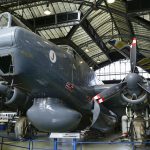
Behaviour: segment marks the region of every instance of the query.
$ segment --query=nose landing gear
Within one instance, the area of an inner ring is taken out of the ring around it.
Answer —
[[[137,142],[137,144],[139,144],[146,141],[147,139],[148,134],[147,136],[147,134],[149,130],[150,126],[149,125],[150,118],[149,117],[149,109],[147,108],[142,112],[138,113],[140,112],[135,112],[130,108],[132,107],[127,107],[126,110],[126,116],[122,116],[122,133],[123,135],[127,135],[127,137],[128,137],[130,141]]]

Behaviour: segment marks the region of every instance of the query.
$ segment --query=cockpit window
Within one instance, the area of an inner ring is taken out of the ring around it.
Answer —
[[[9,13],[7,12],[5,13],[0,14],[0,28],[6,27],[17,26],[30,30],[29,28],[18,19]]]
[[[74,55],[73,48],[67,45],[58,45],[59,47],[73,57]]]
[[[7,27],[8,25],[8,19],[9,21],[8,16],[7,14],[4,14],[0,16],[0,27]]]

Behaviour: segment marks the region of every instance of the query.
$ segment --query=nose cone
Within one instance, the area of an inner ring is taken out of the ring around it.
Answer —
[[[13,47],[13,50],[16,44],[15,38],[13,37],[15,37],[15,33],[16,27],[11,27],[9,28],[1,28],[0,31],[0,76],[10,75],[11,74],[12,76],[13,71],[13,67],[12,60],[13,62],[12,55],[13,53],[12,50]]]
[[[139,95],[140,91],[141,91],[138,85],[138,82],[139,84],[142,80],[142,79],[138,74],[134,73],[129,73],[126,78],[125,80],[126,80],[129,93],[132,95],[134,93],[138,95]]]
[[[126,78],[128,88],[131,89],[135,88],[139,85],[136,84],[141,81],[141,78],[138,74],[134,73],[129,73]]]

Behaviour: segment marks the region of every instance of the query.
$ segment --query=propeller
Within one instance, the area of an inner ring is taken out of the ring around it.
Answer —
[[[100,103],[101,103],[108,99],[112,97],[121,91],[124,86],[125,84],[126,86],[126,82],[122,82],[109,88],[103,91],[92,98],[93,100],[97,100],[99,104]]]
[[[7,103],[7,99],[8,101],[12,96],[14,92],[14,89],[9,87],[9,85],[7,85],[7,82],[1,81],[0,82],[0,96],[4,98],[4,103]]]
[[[150,86],[146,80],[145,81],[144,77],[140,76],[138,70],[136,66],[136,38],[133,38],[132,45],[131,43],[130,50],[130,58],[131,72],[126,76],[122,82],[107,89],[98,94],[91,99],[98,101],[96,102],[101,103],[109,99],[113,96],[117,94],[119,92],[121,92],[121,95],[123,99],[124,100],[128,103],[135,104],[142,103],[147,97],[147,93],[150,93]]]
[[[148,84],[142,84],[138,83],[139,86],[148,93],[150,94],[150,85]]]
[[[5,105],[9,105],[7,106],[18,108],[16,107],[21,106],[23,101],[26,102],[25,99],[26,101],[26,93],[22,92],[19,88],[15,87],[13,87],[13,83],[12,81],[12,85],[8,85],[8,83],[3,81],[0,81],[0,95],[2,99],[2,103]]]
[[[130,50],[130,62],[131,68],[131,72],[134,72],[136,67],[136,38],[133,38],[132,45],[131,43]]]

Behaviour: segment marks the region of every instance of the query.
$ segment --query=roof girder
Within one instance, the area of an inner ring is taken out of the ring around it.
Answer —
[[[137,23],[148,29],[150,29],[150,25],[149,21],[146,20],[140,17],[133,17],[125,13],[115,9],[111,8],[109,8],[112,13],[119,15],[125,18]],[[99,5],[98,7],[103,10],[104,10],[108,12],[108,11],[106,7],[106,6]]]
[[[28,8],[31,7],[42,5],[45,5],[49,3],[55,3],[60,2],[73,3],[73,2],[76,4],[82,4],[82,3],[87,6],[92,6],[93,4],[92,2],[86,1],[77,1],[75,2],[76,1],[64,0],[43,0],[36,4],[36,2],[39,2],[39,0],[27,0],[29,1],[21,0],[17,1],[19,0],[13,0],[13,2],[12,4],[12,0],[2,0],[4,1],[0,1],[0,5],[5,5],[3,4],[7,5],[6,8],[11,8],[16,7],[16,8],[15,10]],[[28,2],[29,6],[26,5]]]
[[[98,65],[92,60],[93,59],[89,57],[84,51],[79,48],[81,47],[79,47],[69,39],[67,38],[60,38],[56,39],[51,39],[50,41],[56,44],[57,45],[68,45],[72,47],[83,59],[84,61],[93,66]]]
[[[102,40],[101,38],[94,29],[91,25],[87,19],[85,19],[83,23],[81,25],[82,27],[85,31],[92,39],[97,45],[104,53],[108,58],[111,63],[111,60],[108,54],[109,52],[109,50],[105,44]]]
[[[40,30],[53,28],[61,26],[62,26],[64,25],[60,25],[63,24],[65,25],[63,26],[67,26],[68,23],[68,26],[72,25],[72,26],[78,24],[79,24],[79,20],[76,20],[76,19],[72,17],[75,13],[78,15],[78,12],[71,12],[73,13],[69,12],[71,13],[61,13],[48,16],[36,17],[38,18],[30,19],[25,20],[30,24],[32,25],[35,24],[35,29],[39,31]],[[71,17],[68,21],[68,16],[69,14],[72,18]]]

